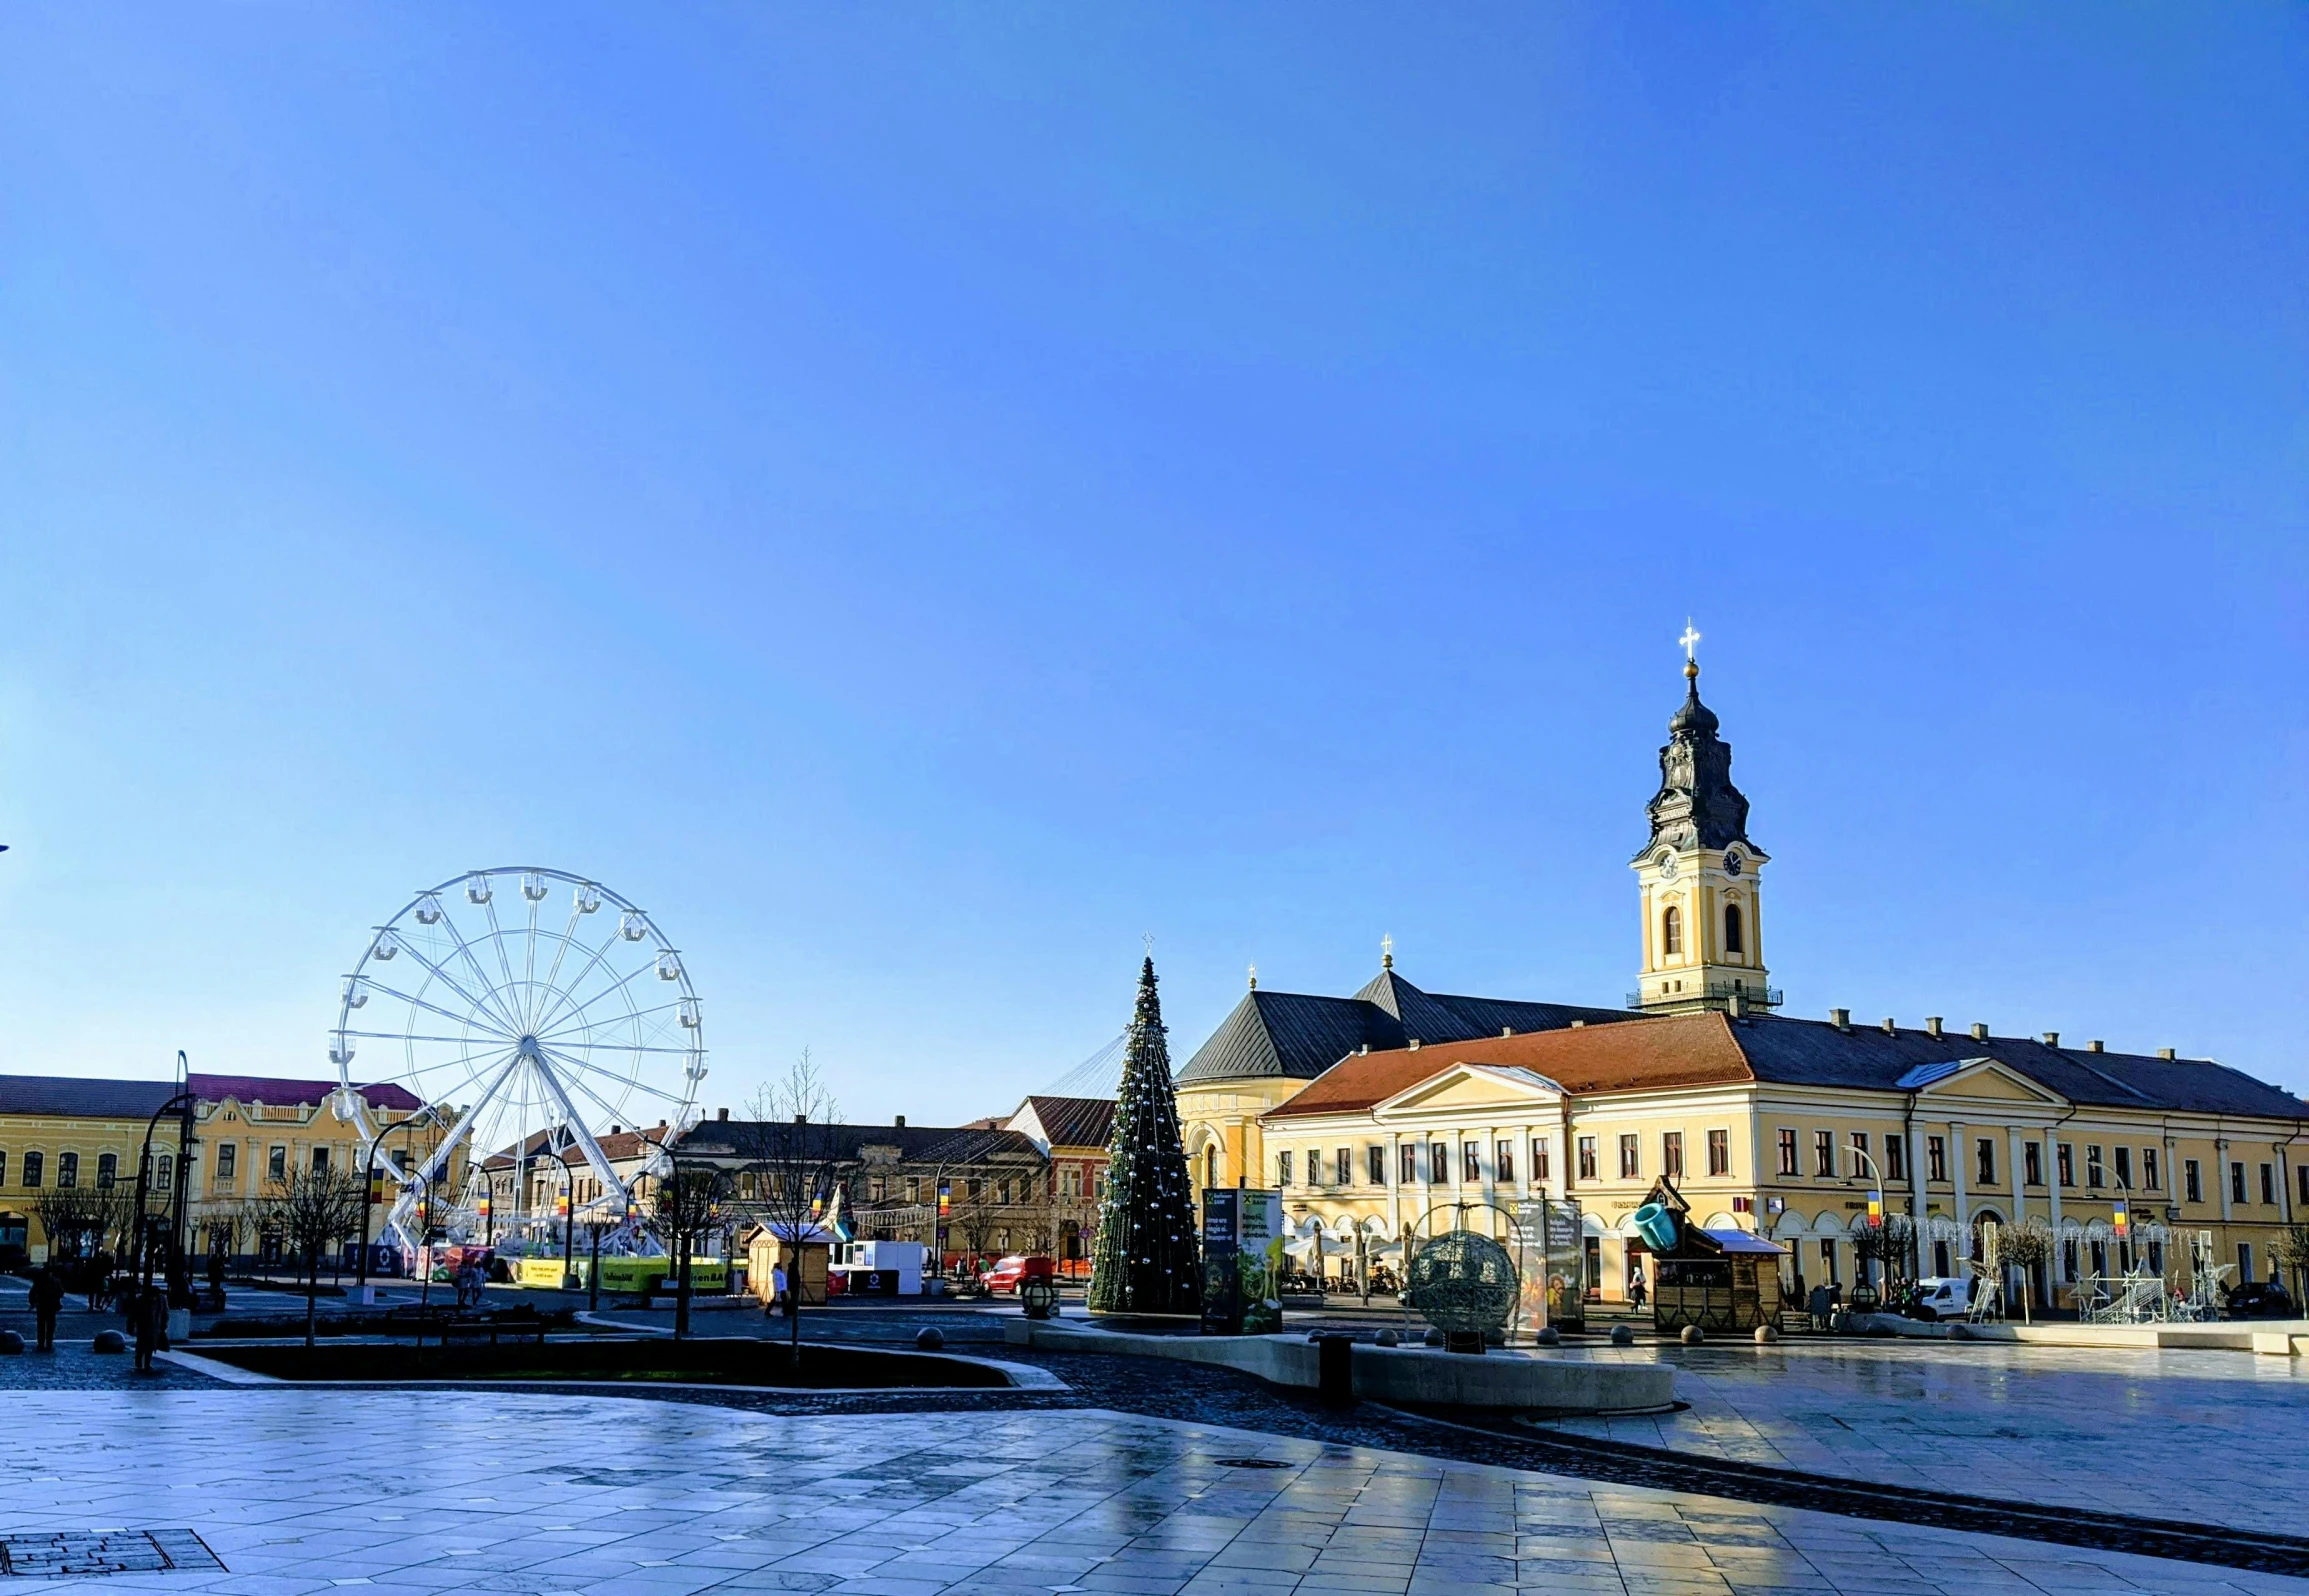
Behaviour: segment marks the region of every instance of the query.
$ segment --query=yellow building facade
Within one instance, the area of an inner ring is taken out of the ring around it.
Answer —
[[[1874,1195],[1916,1223],[1916,1247],[1901,1273],[1964,1273],[1984,1225],[2042,1221],[2055,1236],[2054,1255],[2024,1282],[2034,1301],[2069,1302],[2090,1279],[2144,1266],[2185,1278],[2201,1264],[2235,1279],[2273,1277],[2287,1230],[2309,1219],[2309,1103],[2220,1063],[2063,1045],[2059,1035],[1995,1036],[1986,1025],[1857,1025],[1840,1009],[1819,1020],[1786,1016],[1764,959],[1761,874],[1768,857],[1747,834],[1748,801],[1731,782],[1731,752],[1686,663],[1687,698],[1671,720],[1645,845],[1634,856],[1640,918],[1636,989],[1619,1010],[1428,994],[1396,974],[1390,948],[1377,978],[1349,999],[1251,990],[1176,1078],[1187,1153],[1198,1184],[1280,1187],[1300,1258],[1389,1260],[1452,1214],[1496,1229],[1519,1201],[1542,1196],[1581,1204],[1591,1285],[1606,1301],[1622,1297],[1645,1252],[1630,1217],[1664,1175],[1706,1228],[1745,1230],[1780,1243],[1785,1289],[1859,1279],[1852,1232]]]
[[[252,1251],[258,1243],[248,1220],[250,1205],[294,1171],[357,1169],[362,1151],[357,1129],[332,1111],[336,1082],[194,1073],[179,1082],[63,1077],[0,1076],[0,1250],[19,1246],[34,1263],[76,1240],[95,1246],[93,1238],[52,1238],[42,1217],[89,1206],[56,1201],[58,1191],[132,1197],[149,1128],[155,1163],[149,1181],[156,1202],[178,1176],[179,1123],[172,1112],[153,1129],[153,1117],[182,1091],[194,1097],[194,1128],[185,1178],[189,1247],[204,1252],[217,1239],[233,1252]],[[361,1088],[383,1126],[398,1127],[422,1106],[398,1086]],[[380,1158],[424,1158],[432,1130],[429,1119],[417,1134],[400,1138],[387,1129]]]

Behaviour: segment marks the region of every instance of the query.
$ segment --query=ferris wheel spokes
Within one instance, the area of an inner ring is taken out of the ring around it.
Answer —
[[[506,1028],[509,1035],[518,1033],[509,1029],[514,1023],[511,1017],[497,1004],[484,979],[484,995],[476,996],[431,957],[408,935],[395,935],[394,944],[425,967],[431,975],[468,1004],[471,1011],[466,1015],[458,1015],[437,1007],[433,1010],[458,1023],[477,1021],[485,1014],[500,1028]],[[421,1001],[387,987],[371,976],[362,976],[362,980],[370,987],[405,1001]],[[454,937],[454,927],[444,911],[438,923],[448,925]]]
[[[688,1098],[641,1081],[629,1079],[606,1067],[557,1047],[548,1047],[541,1043],[541,1049],[574,1068],[599,1076],[623,1088],[639,1091],[686,1109],[690,1102]],[[620,1051],[649,1051],[633,1049],[620,1049]],[[594,1101],[601,1102],[597,1095]]]

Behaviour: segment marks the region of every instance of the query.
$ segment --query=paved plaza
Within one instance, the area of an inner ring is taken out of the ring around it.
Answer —
[[[1548,1428],[1691,1454],[1888,1484],[2291,1534],[2303,1533],[2309,1494],[2309,1377],[2300,1360],[2229,1352],[2021,1347],[2007,1344],[1823,1340],[1658,1351],[1678,1366],[1677,1395],[1691,1410],[1657,1417],[1558,1420]]]
[[[547,1394],[247,1389],[25,1392],[10,1398],[15,1461],[0,1492],[11,1537],[95,1530],[195,1533],[224,1567],[27,1582],[27,1589],[132,1592],[569,1592],[815,1591],[900,1596],[949,1592],[1249,1596],[1545,1590],[1649,1596],[1707,1592],[2294,1592],[2308,1581],[1642,1490],[1089,1409],[969,1415],[784,1416],[681,1403]]]

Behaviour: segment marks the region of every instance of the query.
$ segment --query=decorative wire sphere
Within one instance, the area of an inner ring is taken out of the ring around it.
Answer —
[[[417,1244],[416,1205],[451,1238],[558,1249],[567,1220],[632,1229],[631,1169],[614,1166],[598,1141],[611,1130],[664,1122],[663,1141],[687,1128],[706,1069],[700,1005],[682,958],[643,909],[588,878],[529,865],[473,871],[419,894],[373,936],[343,987],[329,1054],[340,1079],[335,1112],[355,1124],[378,1173],[398,1186],[383,1228]],[[356,1083],[398,1085],[433,1112],[427,1137],[376,1120]],[[484,1169],[502,1173],[503,1200],[493,1202]]]
[[[1448,1333],[1482,1333],[1504,1330],[1517,1304],[1520,1276],[1512,1257],[1499,1242],[1474,1231],[1459,1227],[1424,1243],[1409,1260],[1404,1301],[1435,1327]]]

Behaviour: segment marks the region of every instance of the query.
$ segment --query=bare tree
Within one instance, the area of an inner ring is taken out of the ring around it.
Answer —
[[[674,1172],[657,1183],[654,1194],[659,1229],[668,1242],[672,1257],[676,1297],[675,1337],[680,1340],[689,1334],[692,1266],[698,1242],[720,1222],[728,1184],[727,1174],[715,1168],[681,1167],[676,1159]]]
[[[801,1331],[800,1248],[824,1238],[823,1223],[832,1211],[844,1177],[848,1149],[838,1124],[839,1108],[806,1048],[784,1078],[759,1090],[747,1104],[749,1120],[731,1127],[733,1149],[744,1172],[753,1176],[754,1196],[742,1203],[748,1217],[767,1229],[787,1261],[791,1342],[798,1352]]]
[[[2275,1245],[2274,1254],[2282,1272],[2293,1280],[2298,1302],[2309,1299],[2309,1224],[2296,1223],[2288,1227],[2279,1237]]]
[[[278,1236],[297,1263],[306,1285],[307,1308],[304,1344],[314,1345],[319,1263],[324,1252],[355,1233],[363,1217],[367,1183],[350,1174],[334,1171],[296,1171],[270,1189],[262,1201],[265,1228]]]
[[[2033,1322],[2033,1269],[2045,1264],[2053,1255],[2054,1239],[2049,1227],[2041,1220],[2032,1217],[2020,1224],[2002,1228],[1998,1236],[1998,1257],[2001,1264],[2018,1270],[2021,1280],[2024,1322]]]

